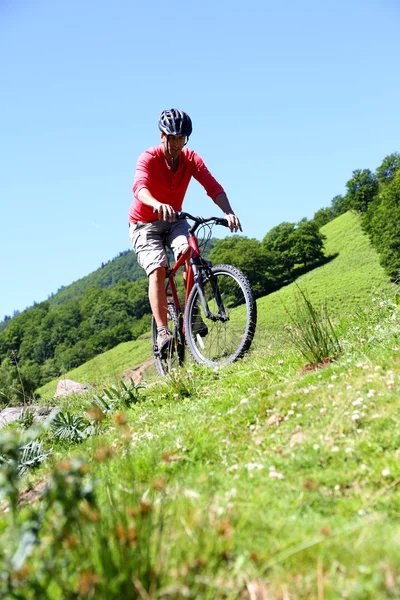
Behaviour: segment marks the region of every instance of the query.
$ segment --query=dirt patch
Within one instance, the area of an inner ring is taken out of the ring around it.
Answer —
[[[146,369],[153,365],[154,359],[152,356],[152,358],[143,363],[138,367],[134,369],[129,368],[125,370],[122,374],[122,379],[127,382],[131,380],[135,383],[139,383],[141,380]]]
[[[329,356],[320,361],[321,362],[309,363],[307,364],[301,369],[300,374],[303,374],[309,371],[317,370],[318,369],[326,366],[330,364],[334,359],[334,358]]]

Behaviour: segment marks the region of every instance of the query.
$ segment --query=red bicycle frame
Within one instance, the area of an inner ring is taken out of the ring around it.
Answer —
[[[165,289],[167,296],[172,297],[175,305],[178,311],[178,314],[182,312],[174,279],[177,272],[187,261],[190,256],[192,259],[197,258],[201,255],[195,235],[190,235],[188,238],[188,242],[189,246],[185,252],[181,255],[173,267],[169,270],[165,287]],[[185,300],[185,308],[194,283],[194,276],[192,267],[187,269],[185,287],[186,287]]]

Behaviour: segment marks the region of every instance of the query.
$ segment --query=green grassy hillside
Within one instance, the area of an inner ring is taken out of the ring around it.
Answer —
[[[325,227],[328,251],[339,255],[329,263],[299,280],[316,305],[328,296],[340,334],[342,355],[323,368],[306,371],[304,358],[292,347],[285,331],[286,315],[283,304],[295,310],[297,289],[293,285],[258,301],[259,325],[253,349],[243,360],[220,370],[190,365],[168,378],[158,378],[143,389],[108,388],[107,409],[99,413],[99,398],[92,393],[57,399],[64,418],[57,430],[46,428],[39,436],[45,450],[53,452],[45,465],[21,482],[25,498],[42,497],[40,502],[17,505],[16,449],[35,435],[28,430],[23,434],[11,428],[0,441],[1,451],[12,459],[3,463],[3,492],[15,509],[0,515],[0,558],[9,577],[0,578],[0,595],[6,599],[115,598],[178,600],[338,600],[389,600],[400,595],[399,513],[400,489],[398,413],[400,409],[400,310],[394,301],[395,289],[389,285],[355,218],[348,213]],[[102,364],[88,363],[78,379],[102,383],[150,355],[150,338],[144,338],[134,346],[125,344],[101,356]],[[96,430],[84,439],[65,435],[83,427],[65,411],[83,419],[92,402],[91,416],[96,419]]]
[[[335,257],[328,263],[299,278],[298,283],[308,294],[312,302],[318,305],[327,300],[329,308],[336,321],[344,319],[346,315],[354,314],[369,303],[375,290],[388,291],[391,286],[368,239],[361,230],[358,216],[349,212],[339,217],[321,229],[326,236],[326,255]],[[151,343],[150,334],[145,334],[135,341],[121,344],[115,348],[98,356],[77,368],[65,374],[66,378],[92,385],[106,385],[130,368],[134,369],[151,357]],[[269,345],[283,329],[283,324],[289,321],[286,309],[295,314],[296,303],[299,293],[292,284],[276,292],[258,300],[258,322],[253,351]],[[50,398],[55,392],[57,381],[52,381],[36,391],[44,398]]]
[[[370,300],[375,291],[388,291],[391,287],[388,277],[379,263],[378,257],[367,238],[361,230],[358,216],[348,211],[320,229],[326,236],[325,252],[327,256],[338,255],[328,263],[304,275],[297,280],[302,289],[306,290],[312,302],[318,305],[326,300],[332,314],[338,319],[346,315],[353,314],[364,307]],[[299,295],[294,286],[290,285],[278,291],[263,298],[258,301],[259,312],[258,339],[263,338],[266,332],[275,332],[281,329],[283,323],[288,320],[285,309],[295,310],[296,299]]]

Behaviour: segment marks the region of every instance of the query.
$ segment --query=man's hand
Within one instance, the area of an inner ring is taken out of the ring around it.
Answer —
[[[243,231],[241,225],[241,224],[238,218],[235,214],[231,213],[225,213],[225,218],[227,219],[229,228],[230,228],[231,232],[237,232],[238,230]]]
[[[170,222],[175,222],[176,220],[176,214],[174,209],[170,205],[166,204],[159,203],[155,208],[155,212],[158,212],[158,218],[165,221]]]

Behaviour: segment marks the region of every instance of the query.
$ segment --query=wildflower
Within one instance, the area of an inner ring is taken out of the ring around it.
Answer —
[[[359,406],[363,404],[363,400],[362,398],[358,398],[352,403],[354,407],[355,406]]]
[[[65,472],[69,472],[70,471],[72,466],[72,462],[69,460],[61,460],[56,463],[56,467],[57,467],[59,471]]]
[[[127,421],[126,416],[122,411],[117,411],[113,416],[113,420],[115,424],[119,426],[121,425],[125,425]]]
[[[165,488],[166,480],[165,476],[161,475],[161,476],[154,480],[152,484],[152,487],[157,490],[160,491],[164,489]]]
[[[248,471],[256,470],[260,470],[264,468],[264,467],[262,464],[258,463],[249,463],[245,465]]]
[[[90,407],[87,412],[88,419],[91,421],[100,422],[104,420],[106,416],[100,408],[96,405]]]
[[[226,516],[219,524],[218,527],[218,531],[223,538],[228,538],[232,535],[233,529],[229,520]]]
[[[275,480],[279,479],[283,479],[284,475],[274,470],[270,470],[269,475],[270,478]]]
[[[200,494],[196,491],[195,490],[185,489],[183,493],[185,497],[196,500],[200,498]]]
[[[98,448],[95,454],[95,460],[98,462],[104,462],[107,458],[111,458],[113,455],[113,449],[109,446],[105,445]]]
[[[151,501],[146,498],[142,498],[140,501],[140,513],[143,515],[147,515],[152,512],[153,508]]]
[[[390,470],[388,469],[383,469],[381,474],[382,474],[383,477],[389,477],[390,475]]]
[[[90,571],[83,571],[79,576],[79,594],[82,596],[87,596],[93,592],[95,588],[96,584],[98,584],[100,580],[99,576],[95,573]]]

